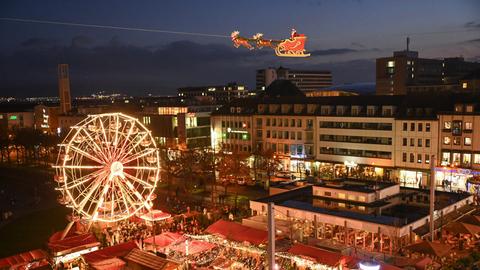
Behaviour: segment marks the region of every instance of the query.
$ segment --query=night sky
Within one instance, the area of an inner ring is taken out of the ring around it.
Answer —
[[[227,36],[235,29],[247,37],[261,31],[268,38],[287,38],[292,27],[309,36],[308,49],[313,56],[305,59],[284,59],[275,57],[273,50],[265,49],[252,52],[242,49],[234,49],[229,38],[93,28],[0,20],[0,96],[52,96],[57,94],[56,67],[57,63],[70,63],[72,95],[77,96],[103,90],[139,95],[148,94],[173,94],[178,87],[191,85],[220,84],[234,81],[255,87],[255,69],[276,66],[311,69],[327,69],[333,71],[334,83],[374,82],[374,58],[391,55],[392,51],[405,49],[405,36],[411,36],[411,49],[420,51],[420,56],[432,58],[462,56],[469,60],[480,61],[480,1],[438,1],[333,1],[294,0],[286,1],[203,0],[187,1],[93,1],[47,0],[43,1],[3,0],[0,4],[0,17],[42,20],[198,33]]]

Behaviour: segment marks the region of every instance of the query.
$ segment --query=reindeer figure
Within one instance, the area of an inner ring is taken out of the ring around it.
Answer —
[[[266,47],[275,48],[276,46],[274,43],[274,41],[269,39],[270,40],[263,39],[263,35],[262,33],[258,33],[252,36],[253,40],[255,40],[257,47],[257,48],[262,49],[260,48]]]
[[[250,50],[252,50],[255,48],[249,43],[249,39],[242,37],[238,34],[241,32],[237,31],[233,31],[231,34],[231,38],[234,46],[235,48],[239,48],[241,46],[245,47]]]

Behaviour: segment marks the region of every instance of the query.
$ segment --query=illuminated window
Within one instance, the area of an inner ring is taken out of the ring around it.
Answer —
[[[443,162],[447,163],[450,163],[450,153],[448,152],[443,152],[442,157],[442,164]]]
[[[364,196],[359,196],[358,199],[358,201],[363,202],[367,201],[366,200],[366,197]]]
[[[473,112],[473,105],[467,105],[466,108],[466,112],[471,113]]]
[[[468,88],[468,83],[467,82],[463,82],[462,84],[462,88],[464,89]]]
[[[473,123],[471,122],[465,122],[465,127],[464,129],[468,131],[471,131],[473,128]]]
[[[444,124],[444,129],[448,129],[447,130],[451,129],[451,122],[449,121],[445,121]]]
[[[453,140],[453,144],[456,145],[460,145],[461,143],[461,137],[454,137]]]
[[[463,154],[463,164],[468,166],[471,165],[471,154]]]
[[[476,164],[480,164],[480,154],[474,154],[474,158],[473,163]]]
[[[417,163],[422,163],[422,155],[421,154],[417,154]]]
[[[452,159],[453,163],[459,163],[460,161],[461,154],[459,153],[453,153],[453,157]]]
[[[445,136],[443,141],[445,145],[449,145],[451,142],[451,141],[450,137],[446,136]]]
[[[342,208],[345,208],[346,204],[345,206],[345,203],[338,203],[338,206]]]
[[[343,193],[338,193],[338,198],[343,199],[347,198],[345,197],[347,196]]]
[[[348,199],[351,200],[356,200],[356,196],[354,195],[348,195]]]
[[[391,67],[390,68],[395,66],[395,62],[393,61],[388,61],[387,63],[387,67]]]
[[[425,163],[428,164],[429,164],[430,160],[430,156],[427,154],[425,154]]]
[[[426,127],[425,130],[426,132],[430,132],[430,123],[426,123]]]
[[[358,209],[362,211],[365,211],[365,206],[358,206]]]
[[[469,137],[465,137],[464,140],[464,145],[469,146],[472,144],[472,139]]]

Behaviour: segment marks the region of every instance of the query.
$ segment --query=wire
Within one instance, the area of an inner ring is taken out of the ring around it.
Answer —
[[[126,27],[107,25],[89,24],[69,22],[53,21],[42,20],[28,19],[16,18],[0,17],[0,20],[14,22],[34,23],[47,24],[82,27],[97,28],[105,29],[122,30],[133,31],[148,32],[159,33],[174,34],[196,36],[214,37],[221,38],[228,38],[231,36],[223,35],[211,34],[191,32],[173,31],[156,29],[144,28]]]

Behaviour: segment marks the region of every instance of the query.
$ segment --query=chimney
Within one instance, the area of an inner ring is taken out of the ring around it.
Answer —
[[[60,109],[61,113],[64,114],[68,113],[71,109],[70,83],[69,78],[69,68],[68,64],[59,64],[58,67],[58,85],[59,89]]]
[[[406,51],[408,52],[409,51],[409,47],[410,39],[408,36],[406,39],[407,48],[406,46]]]

